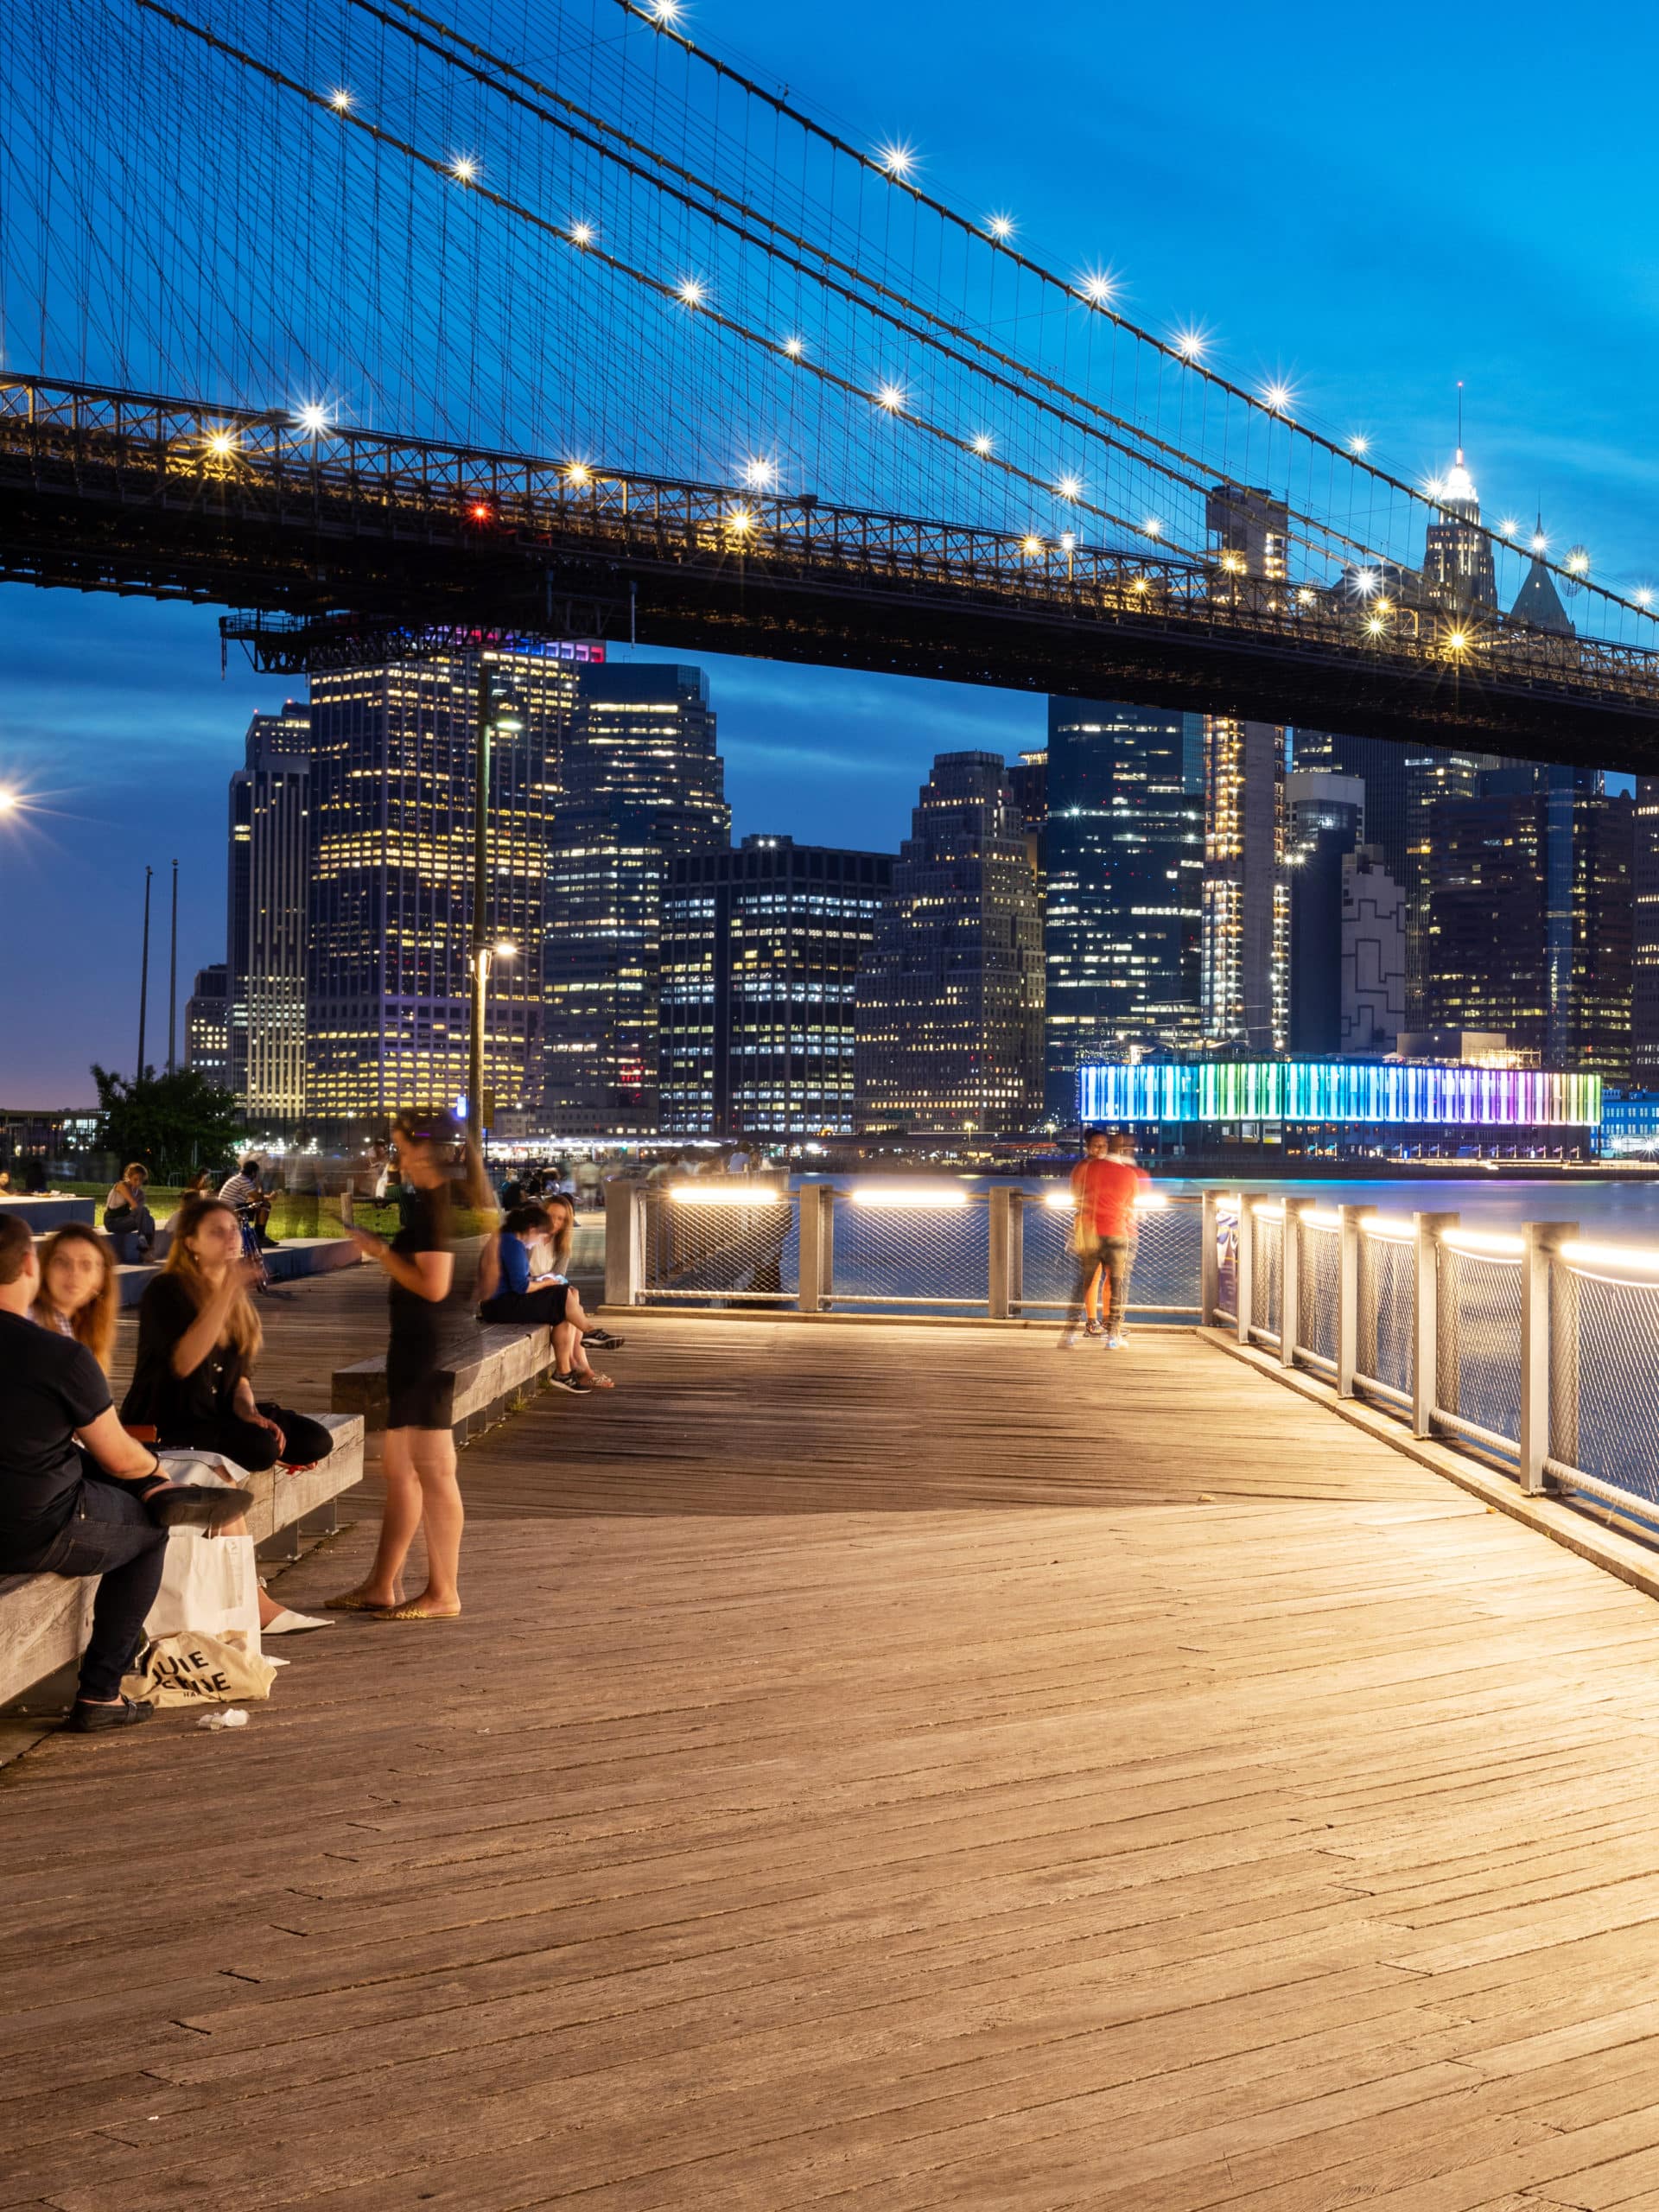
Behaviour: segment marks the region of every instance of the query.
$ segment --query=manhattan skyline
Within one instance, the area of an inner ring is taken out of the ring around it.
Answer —
[[[858,0],[835,20],[708,1],[690,11],[690,31],[769,82],[789,82],[861,144],[899,135],[915,148],[925,182],[960,205],[1007,207],[1027,239],[1062,264],[1109,263],[1129,309],[1159,328],[1204,325],[1216,365],[1247,382],[1283,374],[1304,420],[1369,435],[1377,455],[1420,481],[1450,460],[1457,382],[1465,383],[1468,457],[1488,514],[1541,507],[1557,543],[1584,542],[1609,580],[1656,581],[1640,525],[1656,467],[1641,448],[1643,336],[1659,307],[1644,255],[1638,94],[1656,34],[1637,24],[1611,73],[1555,36],[1555,21],[1534,6],[1464,16],[1452,56],[1440,16],[1419,6],[1395,11],[1384,41],[1369,22],[1293,6],[1267,37],[1246,21],[1212,22],[1199,41],[1175,19],[1101,22],[1089,10],[1062,7],[1007,44],[989,10],[919,8],[894,17]],[[21,950],[0,975],[0,1090],[6,1104],[69,1104],[90,1096],[89,1059],[130,1066],[137,1040],[137,943],[144,864],[181,859],[180,1005],[194,968],[222,956],[225,792],[250,715],[301,689],[232,664],[220,684],[215,612],[10,588],[0,591],[0,779],[50,796],[29,832],[8,838],[0,870],[0,935]],[[1009,756],[1043,740],[1044,698],[698,656],[711,681],[739,835],[768,830],[864,848],[896,849],[917,784],[937,751],[988,746]],[[152,1058],[165,1056],[165,899],[151,998]],[[1229,191],[1214,190],[1213,160],[1224,147]]]

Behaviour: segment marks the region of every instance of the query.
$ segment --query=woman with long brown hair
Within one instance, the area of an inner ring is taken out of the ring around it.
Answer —
[[[85,1345],[106,1375],[110,1372],[118,1311],[118,1294],[114,1261],[109,1245],[87,1224],[69,1224],[45,1238],[40,1251],[40,1287],[30,1312],[36,1322]]]
[[[409,1114],[392,1123],[392,1148],[406,1194],[403,1225],[391,1240],[359,1230],[350,1231],[360,1250],[389,1276],[388,1412],[383,1459],[385,1497],[378,1544],[369,1573],[359,1586],[327,1602],[330,1609],[372,1613],[383,1620],[408,1622],[454,1619],[461,1612],[457,1574],[465,1513],[456,1474],[450,1340],[458,1332],[456,1274],[450,1237],[449,1154],[455,1137],[445,1116]],[[401,1596],[404,1565],[416,1530],[423,1530],[427,1559],[427,1585],[417,1597],[405,1602]],[[477,1204],[480,1179],[474,1161],[469,1193]]]
[[[306,1415],[255,1399],[250,1374],[262,1343],[261,1325],[247,1293],[258,1265],[242,1258],[240,1223],[233,1208],[215,1198],[196,1196],[181,1205],[168,1257],[144,1293],[139,1306],[139,1338],[133,1379],[120,1411],[124,1424],[150,1433],[162,1449],[194,1448],[220,1453],[247,1471],[262,1471],[279,1461],[303,1467],[327,1457],[333,1446],[328,1430]]]

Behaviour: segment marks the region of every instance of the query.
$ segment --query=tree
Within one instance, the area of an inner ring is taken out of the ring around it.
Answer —
[[[97,1089],[99,1113],[98,1144],[125,1161],[142,1161],[157,1181],[168,1181],[231,1156],[246,1141],[233,1095],[188,1067],[157,1077],[151,1067],[130,1080],[93,1064],[92,1071]]]

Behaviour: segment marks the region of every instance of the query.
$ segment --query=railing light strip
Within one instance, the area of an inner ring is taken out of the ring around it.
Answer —
[[[893,1189],[874,1186],[855,1188],[849,1194],[854,1203],[863,1205],[895,1208],[954,1208],[968,1205],[970,1194],[960,1186],[949,1185],[907,1186]]]
[[[696,1183],[671,1185],[667,1195],[680,1204],[747,1208],[788,1205],[790,1194],[772,1185],[746,1189],[732,1186],[714,1187]]]
[[[1454,1231],[1442,1231],[1440,1241],[1451,1250],[1473,1257],[1502,1261],[1518,1260],[1526,1251],[1525,1240],[1519,1236],[1498,1232],[1483,1232],[1459,1229]]]
[[[1629,1270],[1640,1274],[1659,1274],[1659,1248],[1603,1243],[1587,1240],[1573,1239],[1563,1242],[1557,1249],[1559,1255],[1569,1266]]]
[[[1322,1209],[1311,1209],[1302,1213],[1301,1219],[1304,1224],[1323,1231],[1339,1231],[1343,1224],[1340,1214],[1332,1210]]]

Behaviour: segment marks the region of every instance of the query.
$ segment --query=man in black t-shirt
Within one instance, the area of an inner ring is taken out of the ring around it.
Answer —
[[[152,1451],[127,1434],[116,1416],[105,1375],[90,1351],[29,1318],[41,1281],[31,1232],[21,1219],[0,1217],[0,1573],[51,1573],[73,1577],[99,1576],[91,1637],[82,1658],[77,1696],[67,1726],[81,1733],[148,1719],[150,1705],[123,1697],[119,1683],[142,1639],[143,1625],[160,1584],[168,1526],[175,1521],[210,1526],[245,1508],[236,1491],[187,1491],[168,1483]],[[87,1477],[79,1443],[106,1479]]]

